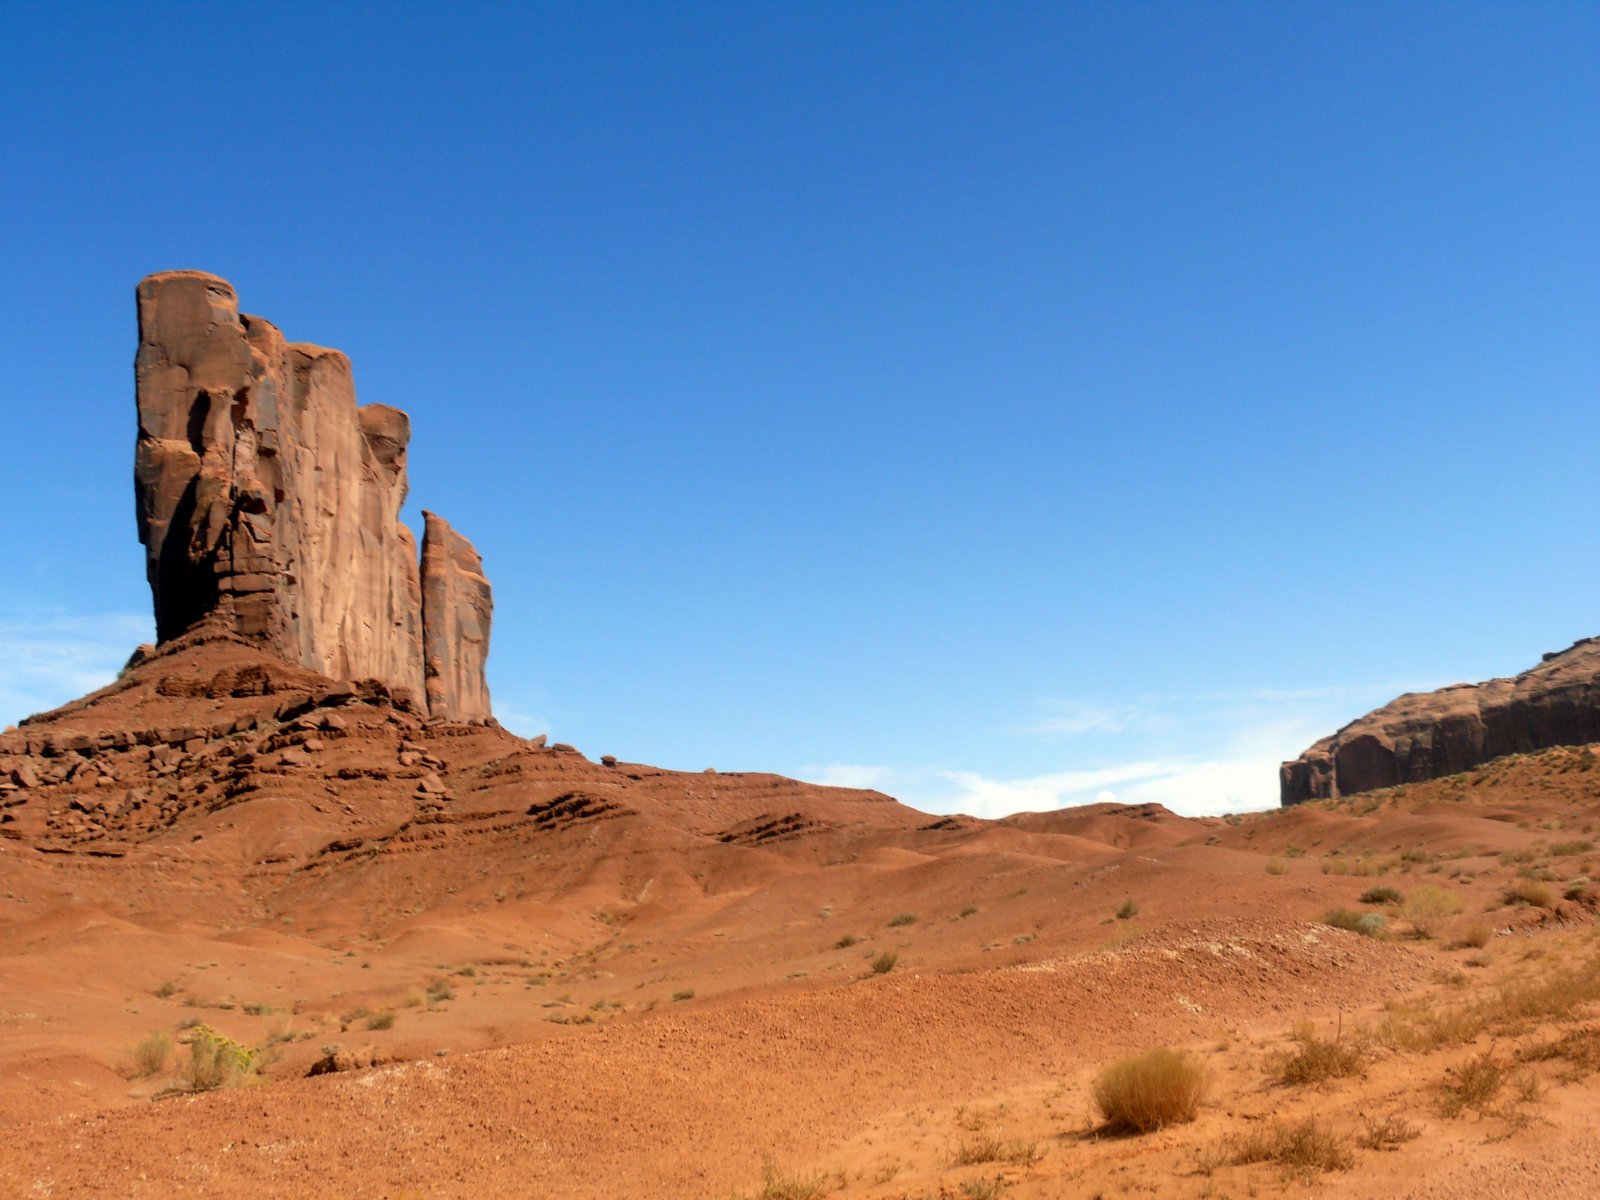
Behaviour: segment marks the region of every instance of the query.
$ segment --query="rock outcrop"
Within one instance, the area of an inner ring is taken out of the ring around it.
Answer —
[[[485,673],[493,606],[490,585],[483,572],[482,560],[471,544],[435,513],[426,512],[422,554],[422,603],[424,638],[426,695],[430,711],[449,714],[461,720],[480,720],[491,716]]]
[[[335,679],[374,678],[423,698],[427,689],[424,644],[449,643],[449,631],[426,632],[416,539],[398,517],[408,491],[406,457],[411,425],[405,413],[383,405],[357,406],[350,361],[338,351],[289,341],[268,321],[240,313],[234,290],[226,281],[200,271],[173,271],[149,276],[137,287],[140,343],[135,367],[139,423],[135,470],[138,526],[154,600],[158,640],[164,644],[208,619],[285,660]],[[436,715],[469,720],[490,715],[482,668],[488,640],[488,586],[478,566],[482,603],[472,607],[473,623],[448,604],[439,612],[453,627],[470,628],[473,646],[445,656],[458,674],[476,669],[476,689],[461,683],[442,690]],[[470,711],[451,707],[457,694],[468,699]]]
[[[1343,727],[1280,768],[1280,803],[1286,806],[1309,800],[1333,798],[1458,773],[1501,755],[1600,741],[1600,637],[1581,640],[1565,651],[1545,655],[1539,665],[1513,678],[1455,685],[1427,693],[1409,693]]]

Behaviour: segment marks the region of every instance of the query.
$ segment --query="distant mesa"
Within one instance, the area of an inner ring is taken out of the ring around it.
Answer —
[[[428,513],[420,564],[414,535],[398,518],[407,493],[408,416],[392,406],[357,404],[350,361],[336,350],[289,341],[268,321],[241,313],[231,284],[198,270],[152,274],[137,286],[140,343],[135,366],[139,427],[135,466],[138,533],[145,550],[159,642],[168,643],[205,622],[290,662],[334,679],[376,679],[426,705],[432,716],[482,721],[492,714],[485,676],[492,608],[490,587],[475,549],[443,521]]]
[[[1407,694],[1343,727],[1280,768],[1280,801],[1283,806],[1353,794],[1460,773],[1502,755],[1600,741],[1600,638],[1587,638],[1560,652],[1545,655],[1539,665],[1513,678],[1454,685],[1432,692]]]

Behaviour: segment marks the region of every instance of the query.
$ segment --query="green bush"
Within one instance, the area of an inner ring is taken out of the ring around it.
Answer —
[[[1364,913],[1336,907],[1323,914],[1322,922],[1330,926],[1369,937],[1382,937],[1386,930],[1387,922],[1383,914],[1373,913]]]
[[[191,1091],[203,1091],[242,1086],[254,1075],[258,1064],[258,1050],[230,1039],[203,1023],[190,1030],[189,1058],[180,1070],[180,1082]]]

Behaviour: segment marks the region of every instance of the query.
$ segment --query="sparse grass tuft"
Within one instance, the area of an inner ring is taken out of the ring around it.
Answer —
[[[902,927],[911,925],[917,923],[918,919],[917,915],[912,913],[899,913],[887,922],[888,927]]]
[[[840,937],[834,945],[834,950],[841,950],[848,949],[858,944],[861,940],[858,936],[847,934]]]
[[[1349,1139],[1325,1127],[1313,1117],[1291,1124],[1277,1123],[1248,1134],[1233,1143],[1230,1159],[1236,1165],[1267,1162],[1277,1165],[1286,1177],[1306,1178],[1316,1173],[1349,1169],[1355,1163]]]
[[[681,989],[673,993],[671,998],[674,1002],[692,1000],[696,994],[694,989]]]
[[[896,965],[899,957],[897,953],[892,951],[885,951],[872,960],[870,965],[873,972],[877,974],[886,974],[892,971]]]
[[[1117,920],[1128,920],[1137,915],[1140,910],[1139,905],[1130,897],[1125,899],[1115,912]]]
[[[174,980],[166,980],[151,991],[155,997],[163,999],[169,998],[177,993],[180,989],[179,984]]]
[[[136,1076],[141,1078],[156,1075],[164,1069],[173,1047],[172,1039],[165,1031],[157,1030],[147,1035],[129,1050]]]
[[[1397,889],[1386,886],[1374,886],[1363,891],[1359,898],[1361,903],[1370,904],[1399,904],[1402,899],[1402,895]]]
[[[1194,1119],[1204,1094],[1205,1078],[1203,1069],[1186,1053],[1162,1047],[1120,1060],[1107,1067],[1094,1083],[1091,1093],[1109,1129],[1145,1133]]]
[[[964,1200],[997,1200],[1004,1192],[1006,1185],[1003,1179],[996,1177],[983,1177],[963,1182],[961,1186],[961,1194]]]
[[[1559,970],[1536,980],[1514,980],[1501,986],[1490,1000],[1484,1002],[1484,1015],[1487,1020],[1500,1025],[1512,1025],[1527,1021],[1566,1017],[1580,1004],[1600,999],[1600,963],[1592,961],[1575,967]]]
[[[392,1010],[369,1015],[365,1022],[365,1026],[368,1030],[377,1031],[389,1030],[395,1025],[396,1015]]]
[[[1457,948],[1471,948],[1480,949],[1488,945],[1493,936],[1493,929],[1484,922],[1474,922],[1463,929],[1458,935],[1453,945]]]
[[[820,1200],[828,1194],[826,1177],[822,1175],[810,1176],[787,1176],[780,1173],[771,1163],[764,1170],[762,1186],[750,1196],[748,1200]],[[735,1193],[731,1200],[747,1200],[742,1193]]]
[[[1034,1165],[1043,1155],[1037,1140],[1005,1139],[995,1134],[983,1134],[964,1140],[958,1144],[952,1155],[953,1166],[962,1167],[994,1162],[1003,1162],[1013,1165],[1026,1167]]]
[[[1369,1044],[1364,1037],[1344,1037],[1341,1032],[1331,1039],[1319,1038],[1311,1027],[1305,1026],[1295,1031],[1293,1048],[1281,1051],[1269,1060],[1269,1068],[1277,1082],[1287,1085],[1322,1084],[1332,1079],[1353,1076],[1362,1072],[1370,1056]]]
[[[1561,1059],[1573,1064],[1575,1077],[1600,1070],[1600,1028],[1592,1026],[1569,1031],[1558,1038],[1524,1047],[1516,1054],[1522,1061],[1546,1061]]]
[[[1266,873],[1270,875],[1279,876],[1288,874],[1290,869],[1287,863],[1282,859],[1277,857],[1273,857],[1268,860],[1265,866]]]
[[[1362,1115],[1364,1130],[1356,1139],[1358,1144],[1364,1148],[1377,1151],[1397,1149],[1399,1145],[1421,1136],[1421,1128],[1397,1114],[1392,1114],[1381,1120]]]
[[[1462,1065],[1456,1072],[1454,1080],[1447,1080],[1440,1086],[1439,1111],[1448,1117],[1458,1116],[1466,1107],[1483,1111],[1505,1083],[1507,1075],[1506,1065],[1496,1059],[1491,1048]]]
[[[426,999],[431,1005],[453,999],[455,994],[453,986],[447,980],[438,980],[429,986],[426,992]]]

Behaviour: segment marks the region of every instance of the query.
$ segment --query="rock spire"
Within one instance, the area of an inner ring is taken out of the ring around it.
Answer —
[[[339,351],[287,341],[271,323],[239,312],[235,289],[218,277],[193,270],[150,275],[137,288],[140,341],[135,370],[139,425],[135,467],[137,521],[154,601],[158,641],[167,642],[208,618],[289,662],[337,679],[374,678],[428,700],[433,715],[464,720],[490,716],[484,671],[491,604],[477,553],[445,525],[438,572],[445,576],[429,627],[415,537],[398,517],[407,495],[408,416],[384,404],[357,406],[350,361]],[[450,677],[447,686],[431,686],[425,649]]]

